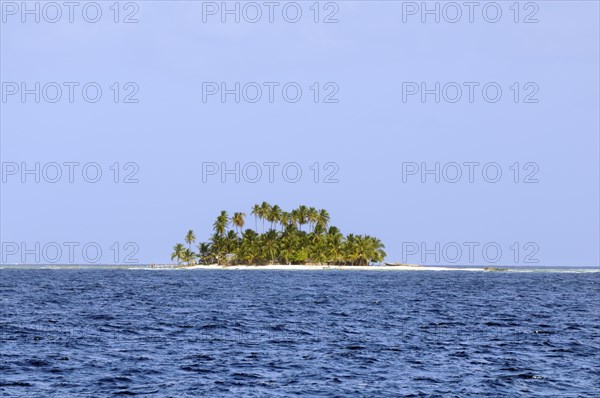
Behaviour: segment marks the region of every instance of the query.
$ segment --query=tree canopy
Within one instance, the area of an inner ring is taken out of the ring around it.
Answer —
[[[223,209],[213,224],[213,232],[207,242],[200,242],[197,246],[197,253],[189,247],[195,240],[195,233],[190,229],[184,238],[189,248],[178,242],[174,247],[170,258],[189,265],[198,264],[244,265],[275,264],[310,264],[355,265],[363,266],[383,261],[386,255],[383,243],[377,238],[367,235],[357,235],[351,234],[344,236],[336,226],[330,226],[330,216],[327,210],[302,205],[288,213],[278,206],[263,202],[252,207],[250,214],[255,217],[254,228],[244,230],[246,213],[236,211],[231,218]],[[258,231],[259,220],[262,224],[262,232]]]

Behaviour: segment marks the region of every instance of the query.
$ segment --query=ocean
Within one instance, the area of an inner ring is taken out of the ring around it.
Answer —
[[[521,396],[600,397],[600,273],[578,272],[486,272],[252,271],[145,270],[141,269],[28,269],[8,267],[0,270],[1,326],[0,394],[7,397],[96,397],[124,395],[158,397],[370,396],[385,397],[516,397]]]

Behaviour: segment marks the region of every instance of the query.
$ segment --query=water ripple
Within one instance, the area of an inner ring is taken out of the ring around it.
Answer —
[[[11,397],[74,397],[118,395],[127,396],[276,396],[363,396],[394,397],[455,396],[466,397],[565,396],[600,397],[600,315],[598,302],[600,273],[509,273],[495,274],[440,272],[287,272],[281,271],[247,272],[141,272],[137,270],[66,270],[2,269],[0,281],[1,313],[0,322],[0,395]]]

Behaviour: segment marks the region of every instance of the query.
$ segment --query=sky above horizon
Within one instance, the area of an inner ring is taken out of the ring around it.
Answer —
[[[301,204],[327,209],[341,232],[375,235],[385,243],[389,261],[432,264],[485,265],[599,266],[599,182],[600,82],[599,3],[594,1],[476,2],[470,9],[461,2],[428,2],[424,11],[421,2],[367,1],[226,2],[187,1],[79,2],[71,10],[61,2],[27,2],[29,14],[19,2],[1,2],[0,36],[1,231],[2,263],[89,263],[168,263],[172,248],[191,227],[200,241],[207,240],[219,210],[246,212],[248,227],[255,227],[250,207],[265,200],[289,210]]]

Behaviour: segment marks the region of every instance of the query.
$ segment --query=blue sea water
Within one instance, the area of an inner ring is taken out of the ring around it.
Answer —
[[[383,272],[361,271],[228,271],[81,269],[44,270],[36,269],[4,269],[0,270],[1,334],[0,393],[8,397],[94,397],[128,395],[184,397],[341,396],[390,396],[514,397],[519,396],[600,397],[600,273],[546,272]]]

